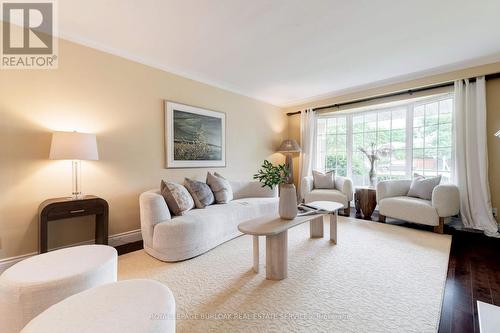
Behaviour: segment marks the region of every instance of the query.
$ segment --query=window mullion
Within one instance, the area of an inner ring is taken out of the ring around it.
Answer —
[[[352,115],[347,115],[346,118],[347,136],[346,141],[347,139],[346,146],[347,168],[346,176],[351,179],[352,179],[352,164],[353,132],[353,126],[352,122],[353,118]]]
[[[411,104],[407,106],[406,117],[407,115],[406,122],[406,176],[412,178],[413,164],[413,124],[414,108],[415,104],[411,102]]]

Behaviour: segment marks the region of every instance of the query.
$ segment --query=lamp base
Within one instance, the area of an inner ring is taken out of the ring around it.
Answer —
[[[72,194],[71,199],[74,200],[80,200],[84,198],[84,195],[81,193],[77,193],[79,194]]]
[[[78,200],[83,198],[82,192],[81,189],[81,161],[79,160],[73,160],[72,163],[72,197],[71,195],[72,200]]]

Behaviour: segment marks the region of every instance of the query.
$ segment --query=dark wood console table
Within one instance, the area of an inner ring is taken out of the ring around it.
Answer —
[[[108,245],[108,223],[109,207],[107,201],[101,198],[92,195],[88,195],[80,199],[73,200],[71,197],[50,199],[43,202],[39,207],[39,253],[44,253],[48,251],[48,222],[63,219],[91,215],[95,215],[95,221],[96,225],[95,232],[95,243]]]

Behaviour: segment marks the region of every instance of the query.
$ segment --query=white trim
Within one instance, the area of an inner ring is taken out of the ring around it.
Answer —
[[[38,254],[37,252],[32,252],[30,253],[18,256],[2,259],[0,261],[0,273],[3,273],[5,270],[18,262],[19,262],[32,256]]]
[[[59,31],[58,37],[74,43],[78,44],[148,66],[188,79],[233,93],[283,108],[298,107],[303,104],[316,102],[324,99],[337,97],[392,85],[425,78],[432,76],[490,64],[500,61],[500,56],[496,54],[455,63],[426,70],[407,74],[382,80],[316,95],[308,97],[283,101],[277,100],[271,96],[263,96],[259,94],[243,92],[245,89],[229,83],[210,79],[202,74],[184,70],[153,61],[144,57],[134,55],[128,52],[105,45],[74,34],[69,34]]]
[[[434,76],[447,74],[486,65],[492,64],[500,61],[500,57],[497,53],[490,56],[482,57],[442,66],[427,70],[402,75],[369,83],[337,90],[323,94],[319,94],[301,99],[297,99],[286,102],[276,103],[275,105],[286,108],[294,108],[301,109],[307,107],[314,107],[318,105],[308,106],[304,104],[316,103],[328,99],[335,98],[366,91],[382,88],[393,85],[406,83],[417,80],[425,79]],[[445,80],[429,80],[430,83],[415,87],[411,87],[412,89],[423,88],[437,84],[452,81],[444,79]],[[466,78],[469,76],[460,77],[461,73],[457,73],[456,79]],[[490,72],[483,72],[483,74],[476,74],[471,76],[487,75]],[[400,91],[405,91],[410,88],[405,88]]]
[[[134,242],[141,241],[142,239],[141,229],[135,229],[137,230],[133,230],[113,235],[109,237],[108,241],[109,245],[114,247]]]
[[[159,63],[143,57],[134,55],[128,52],[121,50],[99,43],[90,40],[82,37],[64,33],[63,33],[58,36],[65,40],[109,54],[131,61],[150,67],[190,80],[236,94],[271,105],[279,107],[284,107],[275,101],[256,94],[246,93],[240,88],[234,85],[212,80],[201,74],[190,71],[183,70]]]
[[[138,230],[134,230],[116,234],[109,236],[108,240],[108,244],[114,247],[142,240],[141,229],[136,229]],[[38,254],[38,252],[32,252],[25,254],[21,255],[2,259],[0,259],[0,274],[7,269],[16,263]],[[93,244],[94,240],[85,241],[58,247],[50,250],[56,250],[68,247]]]

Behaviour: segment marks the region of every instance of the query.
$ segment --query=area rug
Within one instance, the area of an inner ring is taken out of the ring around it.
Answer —
[[[177,332],[404,332],[437,332],[451,243],[451,236],[350,218],[338,217],[338,245],[329,242],[329,224],[325,222],[325,239],[309,239],[309,224],[304,224],[289,230],[288,278],[281,281],[270,281],[265,279],[265,238],[260,239],[260,272],[256,275],[252,270],[252,236],[243,235],[193,259],[177,263],[165,263],[151,257],[143,251],[136,251],[119,257],[119,279],[146,278],[154,279],[168,286],[176,298]]]

